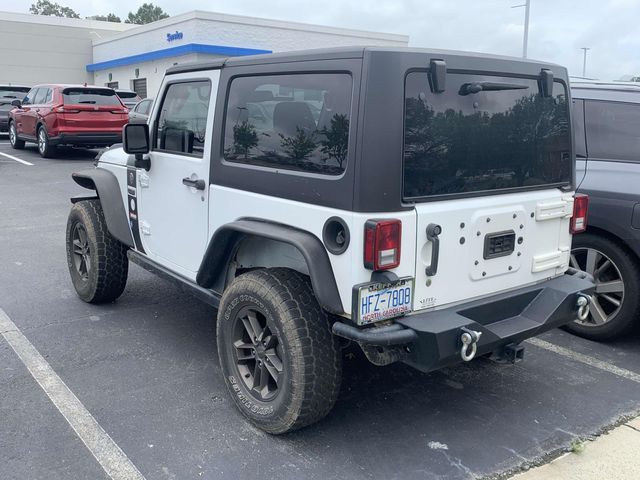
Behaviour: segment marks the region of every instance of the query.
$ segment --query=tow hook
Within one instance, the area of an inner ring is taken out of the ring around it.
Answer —
[[[591,297],[580,292],[577,296],[576,305],[578,313],[578,319],[582,321],[588,317],[589,313],[589,309],[591,301]]]
[[[462,333],[460,339],[462,343],[461,352],[461,357],[463,361],[468,362],[472,360],[475,356],[477,351],[477,344],[483,332],[478,331],[474,331],[463,327],[461,329]]]

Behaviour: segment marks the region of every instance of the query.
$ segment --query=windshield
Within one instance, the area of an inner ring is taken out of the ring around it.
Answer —
[[[75,104],[104,105],[121,105],[120,101],[113,90],[103,89],[68,88],[63,91],[64,104]]]
[[[571,138],[566,89],[560,82],[554,82],[553,97],[540,96],[537,79],[517,78],[448,73],[446,77],[446,91],[438,94],[430,92],[427,72],[412,72],[407,75],[405,95],[404,170],[404,198],[410,200],[428,196],[457,194],[549,185],[570,184],[572,171]]]

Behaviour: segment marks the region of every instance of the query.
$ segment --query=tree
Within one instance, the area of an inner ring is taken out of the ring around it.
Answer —
[[[48,0],[37,0],[36,3],[32,4],[29,10],[31,14],[40,15],[61,17],[74,18],[80,18],[80,16],[73,10],[71,8],[62,6],[56,3],[53,3]]]
[[[145,3],[134,13],[129,11],[128,17],[125,21],[125,23],[136,24],[146,24],[170,17],[167,13],[163,11],[161,7],[155,6],[151,3]]]
[[[109,15],[96,15],[88,17],[87,18],[87,19],[100,21],[104,21],[117,23],[121,23],[121,18],[112,13],[107,14]]]
[[[243,121],[242,123],[234,125],[233,129],[234,147],[234,153],[237,155],[244,155],[244,159],[247,160],[250,150],[258,145],[258,136],[255,127],[247,121]]]

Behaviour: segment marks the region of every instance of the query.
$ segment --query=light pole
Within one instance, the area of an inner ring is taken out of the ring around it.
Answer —
[[[524,35],[523,42],[523,53],[522,57],[527,59],[528,41],[529,26],[530,6],[530,0],[526,0],[526,3],[524,4],[513,6],[510,8],[516,8],[525,7]]]
[[[587,51],[591,49],[588,47],[581,47],[581,48],[583,51],[583,69],[582,74],[583,78],[586,78],[586,69],[587,55]]]

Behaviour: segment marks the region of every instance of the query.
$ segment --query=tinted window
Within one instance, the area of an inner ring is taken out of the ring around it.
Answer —
[[[347,160],[350,112],[352,91],[352,80],[349,74],[301,74],[247,77],[239,77],[232,80],[227,104],[224,145],[224,156],[227,161],[267,167],[332,175],[338,175],[345,171]]]
[[[537,80],[533,79],[500,77],[449,73],[446,80],[446,91],[438,94],[431,93],[426,72],[414,72],[407,75],[406,82],[404,152],[404,196],[409,199],[433,195],[456,194],[565,183],[570,183],[572,168],[570,126],[566,91],[560,83],[555,83],[552,98],[540,96]]]
[[[73,88],[67,88],[63,90],[63,104],[79,104],[102,105],[114,105],[119,106],[121,104],[119,99],[113,90],[107,89],[74,88]]]
[[[640,161],[640,105],[615,102],[595,101],[585,100],[585,118],[587,137],[587,145],[590,158],[596,158],[618,160],[631,160]]]
[[[577,158],[583,158],[587,156],[586,147],[584,116],[584,100],[573,100],[573,112],[572,118],[574,126],[575,144],[575,150]]]
[[[48,92],[48,88],[40,88],[37,93],[33,101],[33,104],[38,105],[40,105],[46,103],[45,100]]]
[[[35,88],[32,88],[27,94],[24,98],[22,102],[23,105],[29,105],[33,103],[33,100],[37,94],[39,89]]]
[[[8,101],[12,101],[16,99],[22,100],[25,96],[25,95],[30,89],[26,87],[18,87],[4,86],[0,86],[0,102]]]
[[[138,95],[134,92],[122,91],[118,91],[117,94],[120,98],[125,99],[130,99],[138,97],[136,96]]]
[[[169,86],[162,101],[159,118],[157,123],[156,148],[162,150],[179,153],[186,153],[203,157],[211,86],[208,81],[195,81],[191,82],[175,83]]]
[[[136,112],[147,115],[149,113],[152,101],[148,100],[144,100],[140,102],[139,102],[136,108],[135,109]]]

